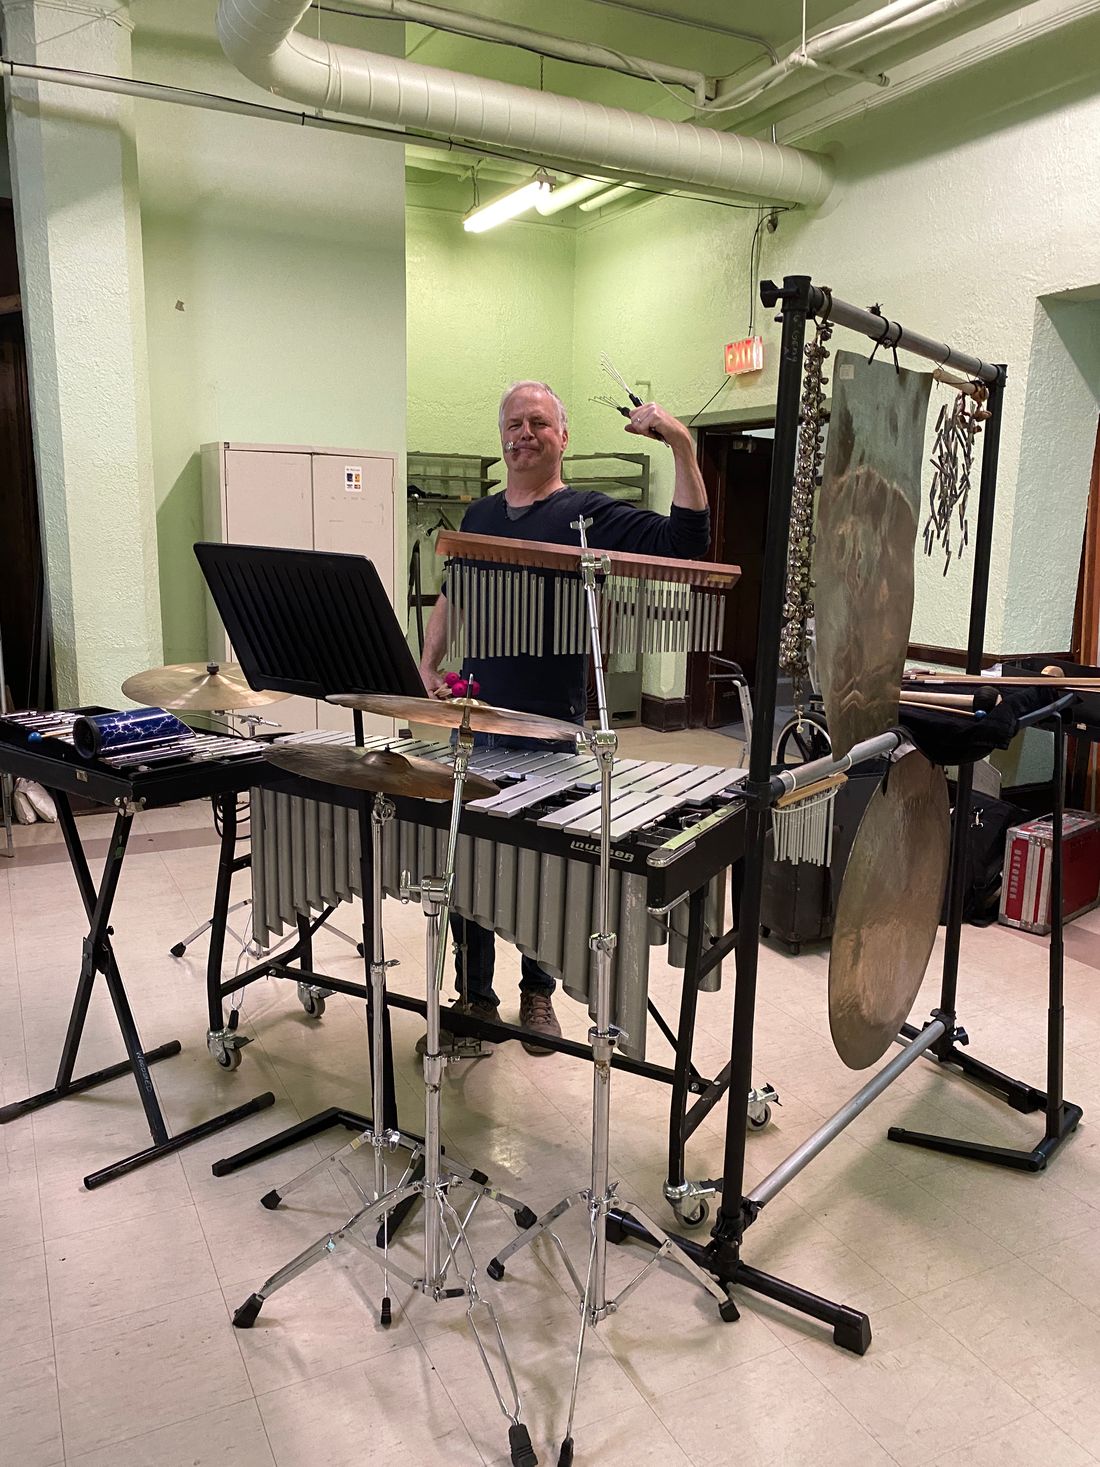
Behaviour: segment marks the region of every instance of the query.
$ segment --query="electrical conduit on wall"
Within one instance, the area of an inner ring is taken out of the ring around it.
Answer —
[[[264,89],[321,108],[570,161],[577,169],[606,167],[637,180],[658,179],[701,193],[742,194],[771,201],[813,206],[821,203],[831,188],[832,172],[826,159],[796,149],[427,66],[310,38],[294,30],[309,7],[308,0],[220,0],[216,25],[224,51],[241,72]]]

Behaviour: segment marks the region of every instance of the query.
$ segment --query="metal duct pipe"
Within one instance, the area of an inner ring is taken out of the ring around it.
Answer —
[[[596,66],[651,81],[657,80],[691,89],[700,106],[708,99],[707,80],[702,72],[636,57],[595,44],[577,41],[471,13],[458,12],[417,0],[352,0],[357,12],[384,19],[397,19],[468,37],[523,47],[551,57],[579,64]]]
[[[820,204],[830,190],[833,172],[825,159],[796,149],[440,69],[309,38],[294,29],[308,8],[308,0],[220,0],[216,25],[224,51],[242,73],[263,88],[321,108],[365,117],[376,123],[410,127],[566,160],[582,171],[608,169],[641,181],[658,178],[700,193],[715,191],[809,206]]]
[[[890,4],[855,22],[833,28],[807,40],[804,50],[800,47],[772,66],[740,85],[718,93],[708,110],[727,112],[749,104],[787,79],[801,74],[800,86],[810,86],[816,80],[811,62],[826,63],[839,55],[845,67],[867,59],[900,39],[944,20],[956,12],[982,4],[985,0],[893,0]]]

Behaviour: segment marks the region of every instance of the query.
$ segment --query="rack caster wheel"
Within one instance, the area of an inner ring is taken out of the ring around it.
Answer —
[[[617,1245],[622,1243],[626,1235],[621,1223],[614,1213],[608,1212],[605,1221],[605,1235],[608,1242]]]
[[[186,951],[186,944],[182,942],[178,942],[170,948],[170,955],[177,958],[182,957]]]
[[[572,1437],[567,1437],[562,1441],[559,1453],[557,1467],[571,1467],[574,1459],[574,1445]]]
[[[380,1311],[380,1325],[384,1328],[389,1328],[392,1322],[392,1310],[390,1298],[388,1296],[383,1298]]]
[[[692,1228],[700,1226],[708,1220],[710,1213],[709,1202],[704,1198],[699,1200],[696,1206],[692,1209],[678,1212],[678,1216],[682,1225]]]
[[[319,1019],[324,1015],[326,1004],[324,997],[307,990],[299,995],[303,1010],[307,1017],[314,1019]]]
[[[259,1314],[264,1302],[263,1296],[254,1292],[235,1312],[232,1319],[232,1323],[235,1328],[242,1329],[251,1328]]]
[[[235,1071],[240,1067],[242,1059],[240,1047],[233,1046],[219,1050],[215,1057],[218,1066],[227,1071]]]
[[[514,1217],[517,1227],[522,1230],[526,1230],[534,1226],[538,1219],[537,1215],[530,1207],[523,1207],[514,1211]]]
[[[500,1281],[505,1275],[505,1266],[497,1259],[493,1257],[486,1266],[486,1272],[489,1277],[495,1281]]]
[[[721,1319],[725,1322],[729,1323],[737,1321],[740,1316],[739,1311],[732,1297],[728,1296],[726,1300],[719,1305],[719,1314]]]
[[[766,1102],[759,1117],[755,1117],[750,1113],[747,1118],[749,1128],[753,1130],[759,1130],[763,1129],[770,1123],[772,1116],[771,1106]]]
[[[514,1423],[509,1428],[509,1443],[512,1467],[537,1467],[538,1459],[532,1445],[528,1429],[521,1423]]]
[[[260,1198],[261,1205],[268,1210],[276,1210],[279,1206],[282,1200],[281,1195],[277,1189],[273,1189]]]

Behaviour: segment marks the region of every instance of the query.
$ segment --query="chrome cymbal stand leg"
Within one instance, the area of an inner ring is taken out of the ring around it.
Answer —
[[[388,1324],[389,1281],[391,1274],[435,1301],[467,1298],[467,1319],[501,1410],[509,1423],[509,1445],[513,1467],[538,1467],[528,1431],[521,1421],[518,1391],[494,1308],[477,1290],[474,1260],[465,1228],[482,1197],[491,1198],[519,1213],[528,1211],[523,1204],[490,1186],[484,1174],[458,1165],[442,1166],[440,1099],[446,1058],[440,1051],[440,1000],[446,951],[440,936],[448,927],[462,795],[474,739],[467,715],[458,733],[454,762],[454,786],[444,876],[422,880],[421,895],[426,914],[426,967],[425,1138],[412,1157],[424,1156],[424,1177],[410,1182],[411,1165],[397,1186],[386,1192],[385,1154],[404,1140],[398,1131],[364,1132],[334,1157],[315,1166],[292,1183],[292,1187],[366,1143],[374,1147],[376,1195],[342,1227],[326,1233],[280,1269],[240,1306],[232,1318],[236,1328],[251,1328],[270,1295],[348,1242],[365,1254],[382,1272],[384,1296],[381,1323]],[[386,962],[382,956],[382,825],[395,814],[391,800],[380,794],[373,800],[371,833],[372,873],[373,961],[371,965],[374,1111],[379,1117],[384,1080],[383,1022]],[[418,1278],[404,1271],[389,1256],[387,1222],[390,1212],[408,1197],[423,1200],[423,1274]],[[506,1393],[502,1389],[474,1317],[475,1308],[488,1314],[506,1377]],[[468,1185],[475,1195],[464,1217],[459,1215],[449,1198],[450,1187]],[[381,1244],[363,1236],[367,1228],[381,1222]],[[277,1191],[260,1200],[275,1208],[284,1194]],[[453,1263],[461,1285],[448,1287],[447,1275]],[[459,1261],[460,1252],[469,1263],[464,1271]]]
[[[656,1253],[614,1299],[607,1299],[606,1263],[607,1255],[606,1221],[611,1207],[623,1205],[610,1178],[610,1096],[613,1053],[624,1032],[612,1022],[612,961],[618,937],[610,931],[610,882],[611,786],[618,736],[609,723],[603,667],[597,576],[608,574],[608,559],[588,547],[586,533],[591,521],[580,519],[571,526],[578,531],[582,551],[580,562],[600,726],[586,735],[599,767],[601,803],[598,898],[598,929],[588,941],[596,960],[596,1022],[589,1032],[593,1065],[593,1091],[590,1186],[586,1190],[569,1195],[499,1253],[488,1266],[490,1277],[501,1278],[506,1260],[546,1230],[562,1253],[561,1243],[550,1230],[553,1221],[578,1202],[587,1206],[590,1224],[589,1260],[580,1300],[580,1323],[565,1436],[560,1447],[558,1467],[570,1467],[574,1450],[572,1431],[585,1339],[589,1325],[596,1326],[624,1300],[664,1256],[681,1265],[723,1305],[727,1294],[701,1269],[675,1248],[666,1234],[646,1219],[660,1245]]]

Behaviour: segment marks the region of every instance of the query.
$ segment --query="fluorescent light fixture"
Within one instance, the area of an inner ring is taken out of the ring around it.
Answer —
[[[544,176],[538,176],[527,183],[472,210],[464,219],[464,230],[476,233],[483,232],[519,215],[534,207],[539,199],[550,194],[550,181]]]
[[[536,202],[536,207],[540,215],[551,216],[606,188],[611,180],[604,178],[577,177],[567,182],[557,184],[547,196],[540,197]]]
[[[628,183],[628,184],[619,185],[599,194],[595,197],[588,198],[579,204],[580,211],[586,212],[593,211],[639,190],[640,185]]]

